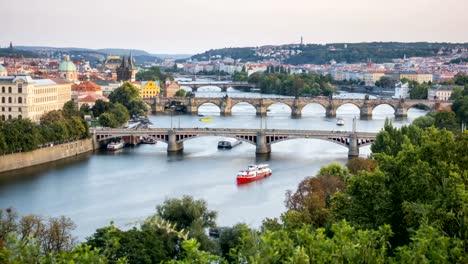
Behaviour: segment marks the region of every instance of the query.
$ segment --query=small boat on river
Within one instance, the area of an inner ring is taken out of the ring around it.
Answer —
[[[232,139],[226,139],[218,142],[218,149],[230,149],[235,147],[241,144],[242,142],[243,141]]]
[[[240,184],[247,183],[267,177],[272,175],[272,170],[270,169],[268,164],[261,164],[257,165],[250,165],[246,170],[242,170],[238,172],[237,177],[237,183]]]
[[[115,151],[121,149],[125,146],[125,142],[122,140],[118,141],[120,142],[112,142],[107,145],[107,150],[111,151]]]
[[[336,125],[341,126],[345,125],[344,124],[344,120],[341,118],[337,118]]]

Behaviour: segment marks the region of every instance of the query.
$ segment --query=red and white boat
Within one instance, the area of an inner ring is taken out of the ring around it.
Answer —
[[[239,184],[246,183],[260,179],[272,175],[272,170],[270,169],[268,164],[260,164],[258,165],[252,165],[248,166],[247,170],[242,170],[238,172],[237,177],[237,183]]]

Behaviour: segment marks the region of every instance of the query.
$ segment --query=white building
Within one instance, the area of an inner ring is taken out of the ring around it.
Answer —
[[[409,83],[407,83],[403,84],[402,82],[398,82],[395,86],[395,93],[393,97],[395,99],[404,99],[409,98]]]
[[[438,85],[431,87],[428,91],[428,100],[437,100],[446,101],[450,100],[450,98],[454,88],[456,88],[454,86],[446,85]]]

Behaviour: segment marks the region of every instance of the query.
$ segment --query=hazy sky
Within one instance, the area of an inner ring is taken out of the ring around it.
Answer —
[[[6,46],[11,40],[16,45],[38,45],[62,47],[111,48],[126,48],[143,49],[153,53],[197,53],[213,48],[248,46],[258,46],[272,44],[298,43],[303,35],[305,43],[352,42],[371,41],[397,41],[468,42],[468,0],[281,0],[106,0],[78,0],[74,1],[56,0],[0,0],[1,20],[3,24],[0,28],[0,46]]]

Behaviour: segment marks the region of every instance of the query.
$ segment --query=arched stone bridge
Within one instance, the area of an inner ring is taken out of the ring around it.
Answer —
[[[179,152],[183,150],[183,142],[194,138],[206,136],[217,136],[234,138],[251,144],[256,145],[256,154],[266,154],[271,152],[271,144],[277,143],[282,141],[300,138],[317,139],[328,141],[348,148],[348,158],[357,157],[359,154],[359,148],[370,144],[375,141],[376,133],[360,132],[323,131],[311,130],[294,130],[272,129],[237,129],[215,128],[181,128],[177,129],[163,128],[133,129],[116,129],[107,128],[103,129],[92,129],[92,135],[95,143],[103,143],[115,138],[128,136],[139,137],[149,137],[167,143],[167,152]]]
[[[212,86],[218,87],[220,88],[222,92],[227,92],[228,87],[229,88],[248,88],[252,89],[258,87],[254,84],[251,84],[247,82],[204,82],[191,83],[179,82],[178,85],[188,87],[192,89],[192,92],[196,92],[199,88],[203,87]]]
[[[157,98],[149,98],[144,100],[151,106],[153,112],[157,113],[164,112],[165,108],[171,101],[175,101],[179,102],[187,107],[187,111],[191,114],[198,114],[198,110],[200,106],[209,103],[214,104],[219,107],[222,115],[230,115],[234,106],[240,103],[246,103],[252,105],[256,110],[256,114],[265,116],[267,112],[268,107],[276,103],[283,103],[290,107],[292,116],[295,117],[300,117],[304,107],[309,104],[320,104],[325,110],[327,117],[334,117],[338,108],[346,104],[352,104],[359,108],[361,118],[366,119],[372,118],[372,113],[375,107],[382,105],[388,105],[394,109],[396,117],[406,117],[409,109],[416,106],[422,107],[431,110],[441,107],[451,106],[451,102],[447,101],[414,100],[394,99],[331,99],[327,97],[320,97],[280,98],[247,98],[225,97],[205,97],[183,98]]]

